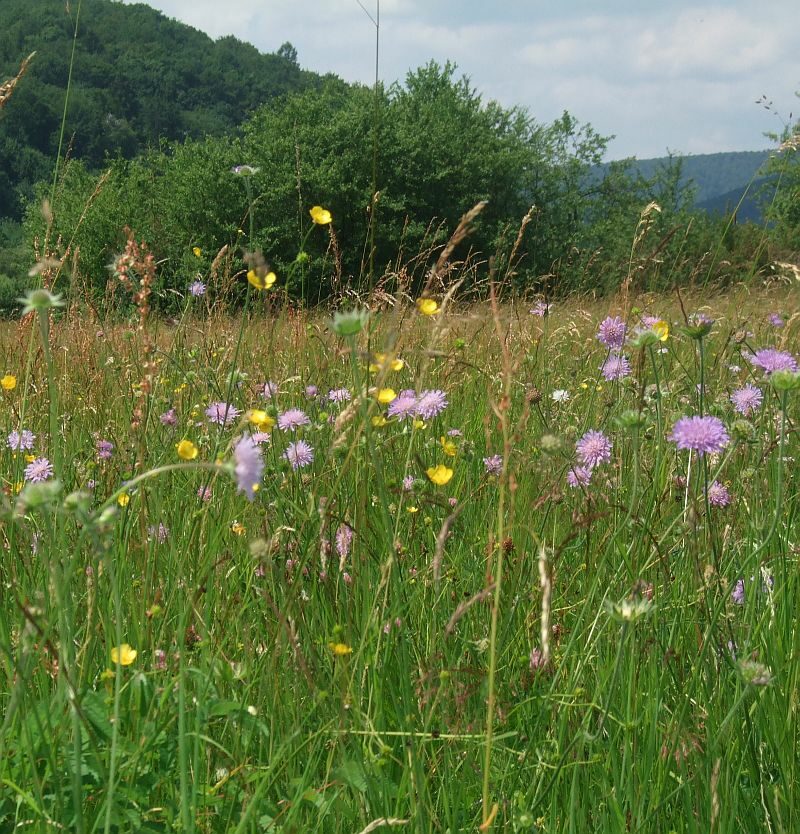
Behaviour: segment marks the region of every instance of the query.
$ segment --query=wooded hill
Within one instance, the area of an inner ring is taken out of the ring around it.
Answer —
[[[287,93],[301,91],[322,81],[319,75],[299,69],[295,50],[276,35],[277,54],[261,54],[255,47],[228,36],[215,41],[198,30],[171,19],[144,4],[126,5],[108,0],[82,0],[63,152],[83,160],[89,169],[99,169],[110,155],[130,158],[163,140],[223,135],[242,122],[258,105]],[[0,7],[0,82],[16,74],[22,58],[35,51],[28,73],[0,114],[0,217],[20,218],[23,201],[32,195],[35,181],[51,178],[58,144],[76,22],[77,4],[58,0],[2,0]]]

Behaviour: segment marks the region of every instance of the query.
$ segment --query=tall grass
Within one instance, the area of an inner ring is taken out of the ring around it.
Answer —
[[[6,828],[125,831],[463,831],[784,831],[797,829],[797,690],[796,393],[777,389],[746,356],[767,345],[796,351],[798,317],[776,328],[767,314],[796,310],[794,289],[740,287],[726,296],[689,298],[640,296],[602,303],[568,299],[540,318],[518,302],[463,306],[436,294],[441,310],[428,318],[400,298],[351,336],[324,315],[287,310],[269,316],[256,289],[250,314],[209,316],[203,298],[190,297],[180,322],[90,320],[76,308],[40,313],[52,326],[38,336],[30,319],[3,328],[2,369],[18,383],[4,391],[3,434],[28,429],[36,435],[32,450],[2,450],[4,559],[2,563],[0,819]],[[228,468],[234,439],[253,430],[247,411],[265,411],[274,418],[300,407],[311,421],[292,432],[272,427],[262,448],[267,470],[251,503]],[[633,374],[609,383],[599,373],[609,351],[595,338],[598,322],[608,313],[623,313],[631,330],[645,312],[669,322],[669,338],[625,348]],[[680,451],[668,437],[678,417],[704,413],[721,417],[732,440],[718,457]],[[444,390],[449,403],[439,415],[420,420],[388,418],[378,390]],[[604,430],[613,443],[611,460],[594,468],[588,487],[568,487],[577,441],[588,429]],[[728,397],[747,381],[763,390],[763,402],[744,423]],[[314,462],[294,471],[284,456],[289,442],[301,438],[314,447]],[[54,462],[54,476],[42,484],[25,483],[26,454]],[[709,334],[695,339],[683,316],[701,307],[716,320]],[[219,400],[242,411],[228,426],[209,421],[204,411]],[[194,462],[179,459],[175,445],[186,438],[200,450]],[[708,500],[714,480],[729,488],[729,507]],[[437,486],[426,472],[439,464],[454,472],[450,481]],[[483,458],[501,455],[499,474],[487,473]],[[114,444],[110,458],[98,457],[100,439]]]

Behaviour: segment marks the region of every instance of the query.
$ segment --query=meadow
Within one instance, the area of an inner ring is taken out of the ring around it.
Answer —
[[[108,307],[87,306],[76,291],[62,302],[48,262],[41,265],[45,287],[28,295],[23,316],[1,331],[3,604],[0,608],[0,831],[399,832],[791,832],[799,830],[798,775],[797,362],[800,316],[794,279],[654,296],[625,283],[614,297],[523,298],[504,293],[504,275],[465,298],[454,292],[470,265],[441,257],[420,293],[406,286],[360,299],[342,292],[333,310],[306,310],[288,303],[278,278],[261,262],[230,278],[247,291],[243,309],[232,310],[216,301],[208,275],[188,276],[180,313],[171,320],[149,309],[156,263],[133,237],[116,261]]]

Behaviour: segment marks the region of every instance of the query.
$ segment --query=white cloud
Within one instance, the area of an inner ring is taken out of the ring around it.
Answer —
[[[481,93],[506,105],[522,104],[539,121],[551,121],[566,109],[604,134],[618,135],[611,147],[612,155],[658,156],[668,148],[687,153],[764,147],[763,132],[776,127],[775,118],[752,103],[763,92],[791,109],[794,91],[800,84],[800,58],[795,47],[795,0],[733,0],[725,5],[692,5],[684,0],[665,0],[658,5],[624,0],[609,0],[598,14],[597,5],[583,0],[571,0],[557,7],[514,0],[488,5],[477,0],[381,0],[380,77],[389,84],[429,60],[454,60]],[[223,6],[219,0],[151,0],[153,6],[216,37],[229,33],[271,52],[287,39],[297,48],[301,65],[320,72],[333,72],[348,80],[370,84],[374,77],[375,27],[355,0],[303,3],[292,0],[235,0]],[[374,14],[375,0],[361,0],[370,14]]]

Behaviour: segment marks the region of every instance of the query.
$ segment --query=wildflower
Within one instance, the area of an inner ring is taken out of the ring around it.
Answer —
[[[98,440],[96,446],[98,460],[107,460],[111,458],[114,449],[114,445],[112,442],[105,440]]]
[[[189,292],[191,296],[196,297],[201,297],[205,295],[207,288],[205,283],[201,280],[197,279],[189,285]]]
[[[552,305],[543,301],[544,300],[539,300],[535,302],[533,307],[529,310],[530,314],[540,317],[544,317],[548,315],[550,311]]]
[[[238,491],[245,493],[250,501],[252,501],[264,471],[264,464],[262,459],[260,447],[249,437],[245,436],[239,439],[236,443],[233,451]]]
[[[388,421],[385,416],[381,415],[374,415],[371,419],[371,425],[376,428],[381,428],[387,425]]]
[[[202,251],[200,247],[195,245],[192,249],[193,254],[199,259],[202,255]]]
[[[708,487],[707,495],[710,505],[714,507],[724,507],[729,505],[731,501],[731,497],[728,488],[716,480]]]
[[[5,391],[10,391],[14,389],[17,384],[17,380],[15,376],[10,374],[5,374],[0,380],[0,387]]]
[[[262,433],[268,432],[272,428],[275,426],[275,419],[272,417],[265,411],[257,409],[248,411],[247,416],[248,421]]]
[[[612,444],[609,438],[602,432],[594,430],[589,430],[576,442],[576,450],[579,458],[582,464],[591,469],[603,462],[610,460],[611,454]]]
[[[452,478],[454,473],[452,469],[440,464],[434,467],[429,467],[426,471],[427,476],[431,482],[439,486],[446,485]]]
[[[333,403],[343,403],[351,400],[352,396],[350,392],[347,388],[339,388],[330,390],[327,396],[328,400]]]
[[[271,434],[267,431],[257,431],[251,434],[251,438],[253,442],[259,445],[270,442],[271,440]]]
[[[503,464],[503,457],[498,454],[497,454],[483,458],[483,463],[486,475],[501,475]]]
[[[342,560],[346,559],[349,554],[353,537],[353,529],[348,525],[343,523],[338,526],[335,539],[336,543],[336,551]]]
[[[404,390],[390,403],[387,412],[387,417],[396,417],[402,419],[410,418],[414,415],[417,403],[417,397],[415,392],[410,390]]]
[[[250,269],[247,274],[247,280],[253,287],[259,290],[267,290],[271,288],[276,281],[276,276],[274,272],[268,270],[268,268],[260,268],[258,269]]]
[[[282,431],[293,431],[302,426],[310,424],[310,419],[301,409],[293,408],[279,414],[277,420],[278,428]]]
[[[47,458],[36,458],[26,466],[24,473],[24,480],[33,483],[39,483],[47,480],[53,476],[53,467]]]
[[[10,449],[16,451],[20,451],[32,449],[34,444],[35,436],[31,431],[23,429],[21,433],[14,430],[8,435],[7,444]]]
[[[212,497],[212,491],[210,487],[206,486],[200,486],[197,491],[197,496],[204,502],[209,502]]]
[[[374,362],[369,364],[369,371],[372,373],[389,369],[393,371],[401,371],[405,366],[405,361],[399,358],[390,356],[383,353],[375,353]]]
[[[314,459],[314,450],[309,444],[302,440],[290,443],[284,453],[283,457],[288,460],[294,470],[310,465]]]
[[[657,324],[662,321],[658,316],[650,315],[643,315],[641,319],[641,324],[644,328],[648,329],[652,329]]]
[[[242,165],[238,165],[231,168],[231,173],[237,176],[242,176],[246,177],[255,175],[260,169],[250,165],[244,164]]]
[[[600,323],[596,337],[600,342],[610,349],[620,350],[624,344],[626,332],[626,326],[624,321],[618,317],[608,317]]]
[[[177,415],[174,408],[170,408],[169,410],[163,413],[158,417],[162,425],[173,427],[177,425]]]
[[[567,482],[570,487],[574,489],[588,486],[591,480],[592,472],[591,468],[580,466],[574,466],[567,472]]]
[[[234,520],[231,525],[231,530],[235,535],[239,536],[243,536],[246,532],[246,527],[242,523],[237,520]]]
[[[602,375],[608,381],[618,380],[629,376],[631,371],[629,359],[622,355],[611,355],[602,366]]]
[[[352,653],[352,648],[345,643],[337,642],[329,642],[328,646],[335,657],[342,657]]]
[[[382,405],[387,405],[397,398],[397,394],[393,389],[389,388],[382,388],[377,393],[377,398],[378,402]]]
[[[157,671],[162,671],[166,670],[167,666],[167,662],[166,653],[164,650],[159,648],[154,650],[154,669]]]
[[[404,491],[410,491],[414,488],[415,480],[412,475],[408,475],[403,478],[402,486]]]
[[[330,211],[318,205],[314,205],[309,211],[309,213],[313,222],[318,225],[329,225],[332,221],[332,216]]]
[[[120,646],[111,649],[111,663],[126,666],[131,665],[135,660],[138,654],[137,650],[133,649],[129,644],[125,643]]]
[[[751,385],[747,385],[742,388],[735,391],[731,394],[730,399],[733,404],[736,411],[744,416],[748,416],[755,411],[761,406],[763,399],[763,393],[759,388]]]
[[[731,593],[731,598],[734,604],[739,605],[744,605],[745,599],[745,588],[744,579],[738,578]]]
[[[796,372],[798,369],[797,362],[790,353],[771,348],[757,350],[753,355],[748,357],[751,364],[763,370],[766,376],[776,371],[785,370]]]
[[[568,402],[571,396],[567,390],[561,389],[554,389],[551,394],[551,398],[554,402],[559,403],[564,403]]]
[[[356,308],[346,311],[337,311],[334,315],[331,325],[332,330],[339,336],[354,336],[361,332],[369,319],[369,310]]]
[[[27,293],[25,297],[16,300],[23,305],[22,314],[27,315],[28,313],[36,311],[40,313],[52,308],[64,307],[66,303],[61,294],[54,295],[45,289],[37,289]]]
[[[740,660],[738,663],[740,673],[745,683],[754,686],[764,686],[769,684],[772,679],[772,673],[770,668],[764,664],[753,660]]]
[[[117,498],[117,502],[120,507],[127,507],[130,502],[130,494],[123,492]]]
[[[210,422],[225,426],[229,425],[241,414],[240,410],[231,404],[217,401],[210,404],[205,413]]]
[[[437,315],[440,310],[438,302],[431,298],[421,298],[416,301],[417,310],[424,315],[429,316]]]
[[[419,396],[414,410],[416,416],[423,420],[429,420],[441,413],[448,406],[448,401],[445,392],[437,389],[423,391]]]
[[[698,312],[689,317],[688,325],[683,330],[687,336],[695,340],[699,340],[705,337],[711,330],[715,320],[703,312]]]
[[[781,315],[777,313],[773,313],[769,315],[768,320],[771,325],[776,328],[781,328],[785,326],[785,321]]]
[[[194,460],[199,455],[199,449],[193,442],[187,439],[184,439],[176,444],[176,450],[179,457],[184,460],[189,461]]]
[[[160,544],[165,543],[169,535],[169,528],[165,526],[161,521],[158,525],[152,525],[148,527],[148,535],[150,541],[154,539]]]
[[[454,457],[457,453],[457,447],[455,443],[443,436],[440,439],[440,444],[444,452],[447,456]]]
[[[277,396],[279,389],[278,384],[272,381],[268,381],[263,384],[262,396],[267,399],[271,399]]]
[[[305,389],[305,394],[307,398],[311,399],[315,398],[318,394],[318,387],[315,385],[308,385]]]
[[[680,418],[674,425],[670,439],[676,443],[678,450],[687,449],[696,452],[701,455],[707,453],[718,453],[729,444],[729,436],[722,421],[713,416],[693,416]]]

